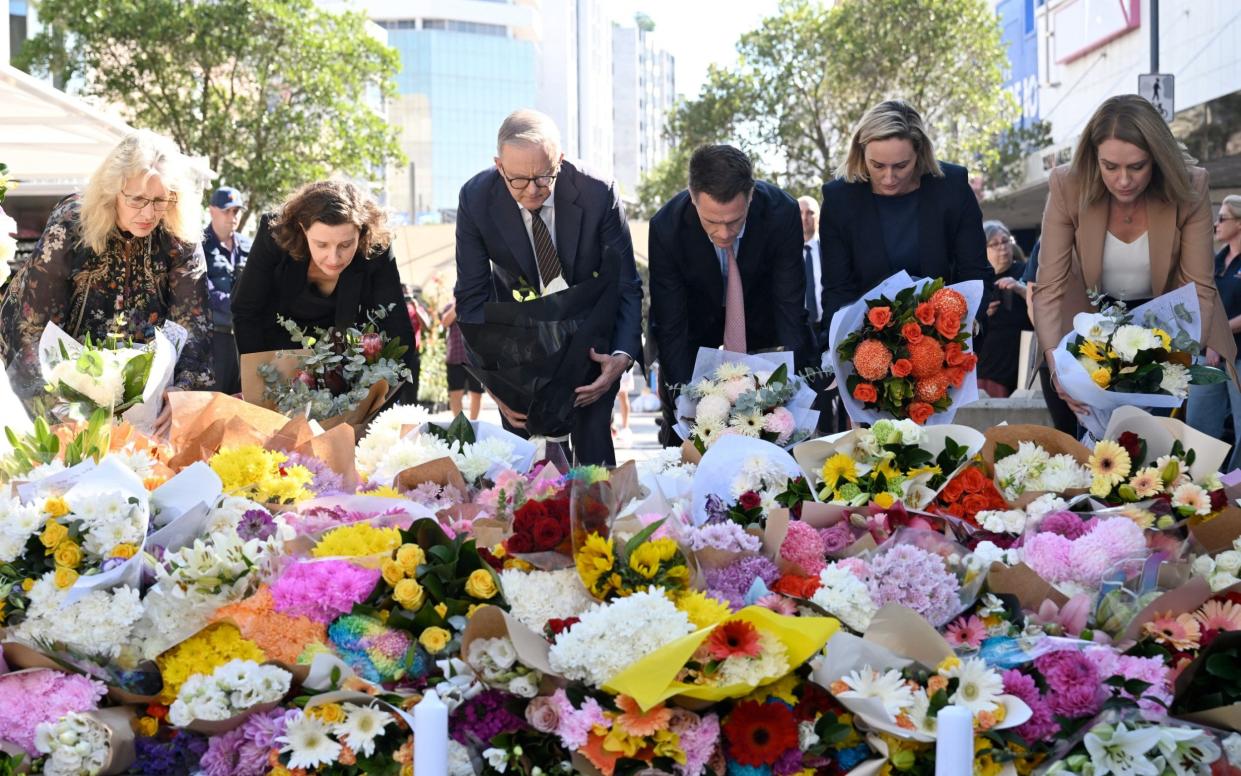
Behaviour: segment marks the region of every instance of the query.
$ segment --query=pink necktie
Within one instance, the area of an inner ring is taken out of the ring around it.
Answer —
[[[728,264],[723,345],[725,350],[740,353],[746,353],[745,316],[742,282],[738,265],[733,248],[725,248]]]

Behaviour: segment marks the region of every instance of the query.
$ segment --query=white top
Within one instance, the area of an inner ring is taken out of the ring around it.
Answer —
[[[554,192],[549,196],[542,206],[539,215],[547,227],[554,247],[559,255],[555,225]],[[532,220],[534,215],[519,203],[515,203],[521,213],[527,234],[537,263],[538,256],[533,234]],[[536,271],[536,280],[539,284],[539,292],[544,290],[541,278]]]
[[[1143,299],[1149,299],[1152,295],[1150,259],[1148,233],[1144,233],[1132,242],[1127,243],[1119,239],[1109,231],[1106,236],[1102,259],[1101,291],[1112,298],[1125,301]]]

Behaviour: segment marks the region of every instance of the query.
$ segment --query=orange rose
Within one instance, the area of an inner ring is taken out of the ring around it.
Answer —
[[[957,477],[950,480],[941,492],[940,496],[941,500],[947,503],[954,503],[961,499],[964,492],[964,488],[961,477]]]
[[[950,366],[960,366],[963,362],[963,356],[964,354],[961,343],[953,342],[945,345],[945,357],[946,363]]]
[[[971,466],[963,471],[959,479],[960,479],[965,490],[970,493],[977,493],[986,487],[988,483],[987,479],[977,467]]]
[[[982,495],[976,494],[971,494],[964,497],[962,504],[967,514],[973,517],[979,512],[988,508],[988,499]]]
[[[964,355],[961,367],[967,371],[974,371],[977,365],[977,355],[973,353],[968,353]]]
[[[915,344],[921,341],[923,337],[923,333],[921,328],[916,322],[908,322],[902,326],[901,331],[902,336],[909,344]]]
[[[956,388],[962,388],[966,374],[966,370],[961,367],[949,367],[944,372],[951,385]]]
[[[856,399],[865,403],[872,403],[877,402],[878,398],[877,390],[873,384],[862,382],[855,387],[852,395]]]
[[[894,377],[901,378],[907,377],[912,372],[912,363],[907,359],[898,359],[891,364],[891,373]]]
[[[910,419],[920,425],[924,423],[934,414],[935,410],[930,404],[923,402],[914,402],[909,405],[908,412]]]
[[[950,312],[943,312],[937,316],[935,327],[938,333],[946,339],[953,339],[959,334],[961,327],[961,318],[954,313]]]
[[[931,325],[935,323],[936,315],[934,306],[928,301],[917,305],[915,312],[915,317],[922,323],[926,325]]]
[[[873,327],[878,330],[884,329],[891,322],[891,309],[885,305],[880,307],[870,308],[867,315],[868,320]]]

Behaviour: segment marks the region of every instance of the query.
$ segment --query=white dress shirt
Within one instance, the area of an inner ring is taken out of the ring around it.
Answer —
[[[813,267],[815,310],[814,322],[820,322],[822,318],[822,292],[823,288],[822,281],[822,272],[820,239],[817,235],[804,245],[810,247]],[[805,246],[802,253],[803,262],[805,258]]]
[[[559,255],[555,225],[554,196],[554,190],[545,201],[539,213],[541,219],[547,227],[554,247]],[[516,202],[522,217],[523,221],[537,264],[538,254],[534,239],[532,222],[533,216],[530,210]],[[541,277],[536,271],[536,279],[539,283],[539,290],[541,293],[544,289]]]

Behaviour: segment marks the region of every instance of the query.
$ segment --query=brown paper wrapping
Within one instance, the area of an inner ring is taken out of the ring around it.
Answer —
[[[198,461],[207,459],[222,448],[251,444],[261,445],[289,423],[289,419],[282,415],[245,402],[225,394],[205,392],[171,392],[169,396],[172,418],[171,444],[177,453],[167,462],[171,469],[178,470]]]
[[[1159,596],[1135,615],[1121,636],[1120,641],[1136,640],[1140,634],[1144,625],[1154,619],[1159,613],[1170,612],[1174,615],[1193,612],[1213,596],[1210,585],[1204,577],[1195,576],[1186,583]]]
[[[1050,600],[1059,607],[1065,605],[1069,599],[1027,565],[1021,562],[1011,567],[997,562],[992,564],[987,579],[987,586],[992,593],[1014,595],[1024,610],[1037,611],[1044,600]]]
[[[136,755],[132,725],[136,715],[134,709],[129,707],[113,707],[90,712],[85,715],[93,718],[105,726],[109,732],[109,752],[100,776],[113,776],[127,772],[136,759]]]
[[[508,525],[494,518],[479,518],[472,523],[471,531],[474,536],[476,546],[490,548],[502,542],[509,534]]]
[[[1186,690],[1194,677],[1204,664],[1206,657],[1218,651],[1230,650],[1235,651],[1241,647],[1241,631],[1227,631],[1219,634],[1213,642],[1177,676],[1174,687],[1174,707],[1184,699]],[[1241,701],[1230,705],[1189,713],[1174,715],[1178,718],[1236,732],[1241,732]]]
[[[278,372],[285,380],[291,380],[297,369],[301,358],[313,353],[306,348],[244,354],[240,355],[240,367],[242,395],[246,402],[271,410],[276,405],[264,399],[265,384],[258,370],[263,364],[271,363],[276,366]],[[390,391],[387,381],[380,380],[369,388],[368,393],[353,410],[319,421],[322,428],[329,430],[341,424],[349,424],[360,435],[369,419],[381,408],[391,393],[399,388],[399,384]]]
[[[257,705],[227,719],[214,721],[202,720],[195,720],[186,726],[187,730],[209,736],[221,735],[239,727],[252,715],[258,713],[264,713],[273,709],[280,705],[281,701],[277,700]]]
[[[896,604],[889,603],[880,608],[873,618],[863,637],[865,641],[878,644],[901,656],[907,657],[933,670],[946,658],[954,654],[952,647],[927,620],[911,610]]]
[[[985,442],[980,454],[985,464],[988,475],[995,478],[996,446],[1001,443],[1016,449],[1021,441],[1033,442],[1039,445],[1051,455],[1068,454],[1081,464],[1086,465],[1091,453],[1087,448],[1074,438],[1053,428],[1031,424],[993,426],[984,433]],[[1009,504],[1015,508],[1024,508],[1047,491],[1027,491]],[[1070,489],[1062,494],[1067,498],[1087,492],[1083,489]]]
[[[459,489],[462,494],[467,493],[467,486],[462,475],[451,458],[445,457],[430,461],[402,471],[397,474],[394,483],[398,490],[403,491],[412,490],[421,484],[429,482],[442,486],[451,485]]]
[[[1212,555],[1231,549],[1232,543],[1241,533],[1241,509],[1234,506],[1228,506],[1212,519],[1190,525],[1189,532],[1193,539],[1201,545],[1207,553]]]
[[[681,447],[682,463],[691,463],[696,465],[700,463],[703,455],[690,441],[684,441]]]

